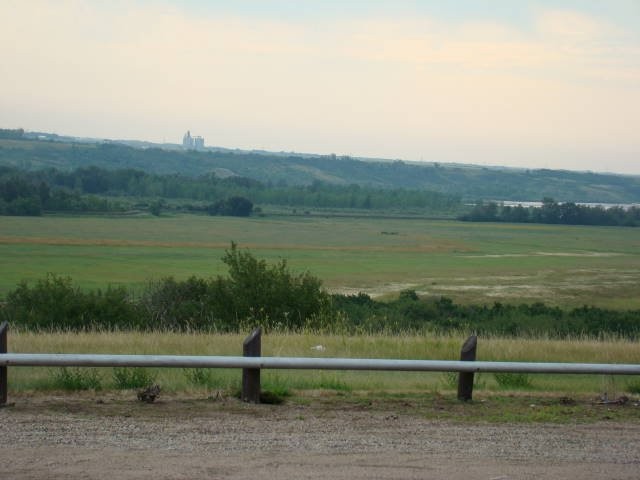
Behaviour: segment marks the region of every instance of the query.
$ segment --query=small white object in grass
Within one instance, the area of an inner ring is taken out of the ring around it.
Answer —
[[[311,347],[312,350],[324,352],[326,349],[326,347],[322,345],[316,345]]]

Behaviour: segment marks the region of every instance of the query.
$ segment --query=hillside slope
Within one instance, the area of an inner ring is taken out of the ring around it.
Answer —
[[[471,165],[418,164],[399,161],[365,161],[348,157],[289,155],[224,150],[190,151],[160,148],[137,148],[113,142],[105,143],[81,143],[24,139],[1,139],[0,144],[0,164],[30,170],[47,168],[72,169],[94,165],[110,169],[132,168],[152,173],[197,176],[214,172],[219,176],[237,175],[258,180],[267,184],[307,185],[317,181],[341,185],[355,184],[389,188],[424,189],[459,195],[466,200],[488,199],[496,200],[536,201],[548,196],[558,201],[618,203],[640,203],[640,177],[634,176],[553,170],[528,170],[480,167]]]

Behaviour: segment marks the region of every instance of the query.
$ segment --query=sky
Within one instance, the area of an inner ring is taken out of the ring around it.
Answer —
[[[291,0],[181,1],[1,0],[0,5],[0,128],[20,128],[75,136],[180,143],[185,132],[203,136],[207,146],[344,155],[420,161],[640,174],[640,0],[557,0],[551,1],[501,0],[416,1],[400,0]]]

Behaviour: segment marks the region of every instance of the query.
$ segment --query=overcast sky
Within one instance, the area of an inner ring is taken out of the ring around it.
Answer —
[[[520,1],[515,0],[423,1],[315,1],[94,1],[84,0],[60,1],[1,0],[0,5],[0,127],[100,138],[179,142],[186,130],[205,137],[206,145],[239,148],[541,168],[605,171],[640,174],[640,0]]]

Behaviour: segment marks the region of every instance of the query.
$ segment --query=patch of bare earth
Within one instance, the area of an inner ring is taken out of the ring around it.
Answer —
[[[222,249],[227,248],[230,244],[223,242],[164,241],[150,240],[128,240],[122,239],[57,237],[15,236],[0,235],[0,244],[12,245],[21,244],[67,246],[99,246],[122,247],[171,247],[194,248],[213,248]],[[363,252],[391,252],[414,253],[445,253],[453,251],[469,251],[468,247],[456,242],[444,241],[418,245],[397,246],[335,245],[315,244],[311,245],[297,244],[269,244],[243,243],[242,247],[249,249],[259,249],[293,251],[293,250],[314,251]]]
[[[314,404],[276,406],[243,404],[233,399],[193,402],[170,398],[150,405],[113,399],[102,400],[62,397],[31,398],[21,395],[12,407],[0,409],[0,479],[76,478],[89,479],[189,479],[318,478],[371,479],[538,479],[637,479],[640,465],[640,423],[607,423],[559,425],[547,424],[518,424],[450,423],[426,418],[417,410],[345,407]]]

